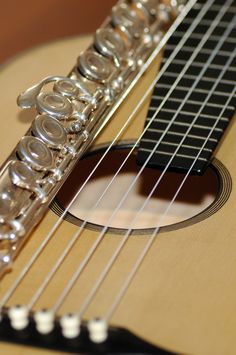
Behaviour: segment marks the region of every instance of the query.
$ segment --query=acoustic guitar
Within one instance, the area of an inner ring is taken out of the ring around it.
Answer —
[[[129,0],[118,3],[93,39],[87,36],[63,40],[36,48],[20,56],[3,68],[0,73],[2,126],[0,159],[3,163],[0,178],[0,311],[0,354],[57,354],[61,353],[96,354],[235,354],[236,350],[236,225],[235,210],[236,152],[235,99],[236,65],[236,0],[205,0],[173,1]],[[14,102],[18,94],[28,87],[18,98],[18,103],[24,110],[17,108]],[[77,64],[73,67],[74,58],[81,52]]]

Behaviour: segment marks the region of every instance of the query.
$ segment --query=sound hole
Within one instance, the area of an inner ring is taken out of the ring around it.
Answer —
[[[145,168],[120,208],[113,218],[111,218],[113,212],[117,207],[120,201],[130,187],[135,177],[140,171],[141,167],[136,165],[136,153],[132,154],[95,209],[94,207],[115,174],[128,154],[128,149],[116,149],[108,154],[94,174],[81,191],[70,209],[66,219],[74,223],[79,224],[84,220],[89,222],[87,226],[97,227],[107,225],[112,228],[121,229],[127,229],[131,227],[138,230],[153,228],[160,226],[171,226],[190,219],[208,210],[210,206],[217,204],[217,197],[219,197],[220,183],[220,176],[213,167],[209,167],[203,176],[189,176],[181,189],[172,206],[166,214],[166,212],[175,194],[184,178],[184,174],[179,174],[171,172],[165,173],[159,184],[143,210],[135,220],[135,216],[147,199],[151,190],[161,175],[160,171],[153,169]],[[70,201],[86,180],[93,168],[101,158],[102,154],[98,152],[94,152],[79,162],[79,163],[60,191],[56,199],[56,208],[54,203],[53,209],[62,212],[68,205]],[[214,211],[218,208],[213,207]]]

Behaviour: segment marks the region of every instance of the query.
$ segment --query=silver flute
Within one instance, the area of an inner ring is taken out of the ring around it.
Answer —
[[[183,0],[121,0],[112,9],[110,15],[96,33],[93,42],[88,49],[79,55],[77,63],[67,77],[57,76],[49,76],[24,92],[18,97],[17,102],[20,107],[24,109],[35,107],[37,114],[31,126],[3,165],[0,172],[0,276],[11,267],[13,261],[25,242],[27,237],[46,212],[50,203],[80,158],[91,144],[150,64],[168,39],[168,29],[173,21],[187,11],[187,6]]]

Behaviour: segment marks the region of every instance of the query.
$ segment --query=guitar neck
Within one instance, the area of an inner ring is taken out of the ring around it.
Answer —
[[[203,174],[210,162],[213,154],[235,112],[235,83],[234,79],[236,71],[235,44],[235,2],[225,9],[214,2],[214,6],[207,5],[204,1],[200,1],[188,14],[168,42],[163,57],[160,77],[154,89],[146,123],[147,129],[141,141],[138,157],[138,163],[142,165],[148,160],[148,167],[164,169],[173,155],[175,155],[168,167],[169,170],[187,173],[191,168],[191,174]],[[192,34],[187,37],[188,31]],[[178,53],[178,47],[182,48]]]

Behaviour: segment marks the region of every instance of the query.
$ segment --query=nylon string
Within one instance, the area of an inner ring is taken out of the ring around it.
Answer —
[[[67,212],[79,195],[96,170],[102,161],[125,130],[129,125],[145,101],[151,93],[155,85],[157,80],[161,77],[166,69],[170,64],[175,55],[180,51],[181,47],[186,41],[189,38],[186,36],[179,44],[173,52],[170,58],[165,64],[152,82],[147,91],[141,99],[138,104],[131,113],[123,127],[120,130],[105,152],[92,171],[84,183],[74,197],[70,203],[67,208],[60,217],[52,229],[47,235],[36,251],[32,256],[26,265],[16,279],[14,283],[11,284],[11,286],[0,301],[0,311],[2,308],[10,298],[20,284],[44,249],[62,222],[64,217]],[[190,0],[189,3],[178,17],[175,23],[171,27],[166,35],[162,38],[162,43],[165,43],[174,31],[178,25],[190,10],[196,2],[196,0]],[[206,11],[202,11],[197,17],[186,33],[190,35],[197,25],[197,20],[202,13],[202,18]],[[208,1],[210,7],[213,0]]]
[[[97,247],[103,239],[109,227],[110,222],[111,222],[128,196],[129,193],[141,174],[152,155],[164,136],[168,131],[171,125],[174,121],[175,116],[170,122],[166,129],[163,133],[153,150],[146,162],[146,163],[141,169],[138,174],[132,182],[130,187],[124,195],[114,211],[113,212],[108,221],[102,230],[98,238],[82,262],[79,267],[75,272],[70,280],[56,303],[52,308],[55,313],[59,308],[76,281],[84,269]],[[151,119],[151,123],[153,121],[157,114],[160,110],[169,97],[171,93],[175,88],[177,84],[181,79],[191,64],[190,60],[186,65],[173,85],[173,86],[164,99]],[[193,58],[198,54],[201,48],[200,43],[196,50],[194,50],[198,52],[192,55]],[[77,238],[82,231],[81,227],[77,233]],[[122,241],[122,247],[125,243],[125,240]],[[208,38],[206,36],[203,45]],[[116,252],[113,257],[115,259]],[[95,284],[97,285],[99,281]],[[204,35],[207,36],[207,33]]]
[[[120,244],[120,245],[110,260],[100,277],[97,281],[92,290],[90,294],[84,304],[81,308],[83,310],[78,313],[81,315],[87,307],[100,285],[103,280],[107,274],[119,253],[123,247],[128,237],[129,231]],[[145,164],[142,168],[127,191],[114,211],[107,224],[103,229],[99,237],[102,238],[105,234],[108,228],[110,223],[124,201],[128,195],[134,184],[137,180],[137,176],[139,176],[147,164],[148,159]],[[62,294],[56,304],[53,308],[53,312],[57,310],[65,298],[77,279],[77,278],[81,272],[81,266],[74,275]],[[192,89],[193,90],[196,86],[204,72],[207,68],[207,66],[214,58],[227,35],[229,31],[231,31],[232,24],[231,24],[218,44],[199,76]],[[168,167],[178,150],[181,146],[182,142],[181,142],[179,146],[176,150],[170,161],[160,177],[155,187],[156,188]],[[182,141],[183,141],[186,137],[188,133],[191,128],[204,107],[203,105],[194,121],[190,127]],[[204,105],[214,90],[215,85],[205,101]],[[190,92],[185,99],[186,100],[190,96],[191,92]],[[153,150],[153,153],[156,149],[157,143]],[[217,82],[218,83],[221,77],[221,75]],[[220,13],[218,17],[222,16]],[[225,70],[228,68],[226,66]],[[179,110],[182,108],[180,106]],[[217,22],[217,19],[214,21]],[[132,230],[132,227],[129,229]]]
[[[143,250],[133,267],[128,276],[121,289],[112,305],[103,318],[108,322],[117,308],[119,304],[124,296],[128,288],[136,274],[144,259],[157,237],[161,227],[162,222],[167,215],[182,188],[183,187],[197,160],[208,141],[212,133],[219,122],[224,112],[225,108],[223,108],[219,116],[207,137],[206,140],[202,146],[184,178],[169,204],[169,205],[164,212],[160,219],[159,224],[155,229],[152,234],[146,246]],[[227,101],[226,106],[235,95],[236,91],[236,85],[233,91]],[[234,51],[234,55],[233,60],[235,57],[236,51]]]

